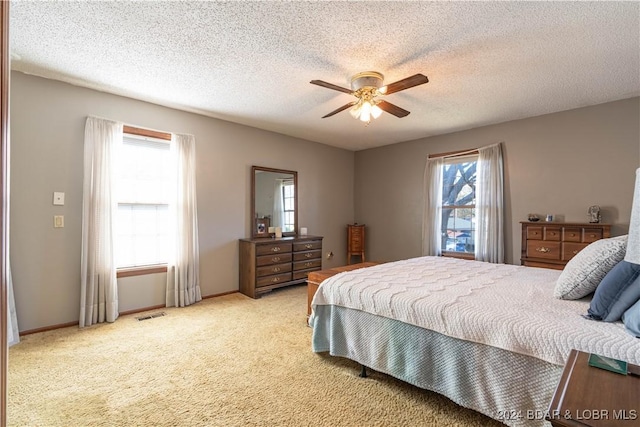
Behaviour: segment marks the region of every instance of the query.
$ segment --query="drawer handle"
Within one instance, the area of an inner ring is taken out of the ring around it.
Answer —
[[[310,253],[306,253],[305,256],[307,258],[312,258],[314,254]]]
[[[311,244],[305,244],[305,248],[308,249],[314,248],[313,247],[313,245]]]
[[[592,238],[595,238],[597,236],[594,234],[590,234],[591,239]]]
[[[281,260],[281,258],[279,257],[272,257],[271,260],[273,262],[277,262]]]
[[[575,233],[571,233],[570,236],[570,237],[574,237],[577,235]]]
[[[309,267],[313,266],[313,262],[306,262],[304,265],[307,267]]]
[[[578,250],[574,250],[573,253],[573,255],[575,255],[580,251]]]
[[[280,272],[281,270],[282,269],[278,267],[274,267],[273,270],[273,272]]]
[[[279,247],[274,247],[270,250],[272,250],[272,252],[278,252],[282,249]]]
[[[279,282],[280,280],[280,278],[279,277],[275,277],[270,280],[274,283]]]
[[[546,253],[550,252],[551,249],[549,248],[543,247],[540,247],[536,248],[536,250],[537,252]]]

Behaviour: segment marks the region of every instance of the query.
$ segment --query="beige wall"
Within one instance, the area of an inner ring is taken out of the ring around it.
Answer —
[[[256,165],[299,171],[299,226],[308,227],[310,234],[324,235],[324,253],[334,251],[334,259],[324,258],[323,268],[346,264],[345,224],[355,221],[367,224],[367,258],[373,260],[395,260],[421,255],[423,165],[428,154],[482,146],[502,140],[505,149],[507,262],[519,264],[520,238],[518,221],[525,219],[528,212],[561,216],[567,221],[585,221],[587,207],[595,203],[603,207],[603,221],[614,223],[614,235],[627,233],[635,170],[640,164],[640,98],[636,98],[434,137],[354,153],[295,138],[14,72],[11,83],[11,260],[20,330],[24,331],[78,320],[84,122],[87,115],[101,116],[134,125],[172,132],[192,133],[196,136],[202,291],[205,296],[238,289],[238,239],[249,235],[250,167]],[[121,312],[164,303],[164,274],[119,279]],[[52,206],[53,191],[66,192],[65,206]],[[53,215],[65,215],[65,229],[53,229]]]
[[[567,221],[587,222],[587,207],[597,204],[602,208],[603,222],[614,223],[612,234],[627,234],[631,208],[635,171],[640,164],[640,97],[531,118],[357,152],[355,158],[355,205],[356,221],[367,224],[367,242],[368,258],[372,260],[397,260],[421,255],[423,173],[428,154],[480,147],[502,141],[505,157],[506,247],[507,263],[519,264],[521,239],[519,222],[526,219],[527,213],[552,214]]]
[[[353,220],[353,175],[354,153],[320,144],[138,101],[14,72],[11,77],[11,261],[19,326],[22,331],[78,320],[80,292],[79,287],[84,125],[87,115],[99,116],[138,126],[166,131],[195,134],[197,143],[197,188],[202,292],[206,296],[238,289],[238,239],[249,236],[250,184],[250,167],[256,165],[299,171],[299,225],[308,228],[309,234],[324,235],[324,252],[333,251],[336,256],[329,261],[325,256],[323,266],[328,268],[346,263],[345,225]],[[120,312],[164,303],[164,274],[119,280]],[[53,191],[66,192],[65,206],[52,206]],[[65,228],[53,229],[53,215],[65,215]]]

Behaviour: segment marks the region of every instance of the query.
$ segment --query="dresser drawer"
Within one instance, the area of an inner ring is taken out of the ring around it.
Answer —
[[[362,231],[364,227],[354,227],[352,226],[349,231],[351,233],[351,237],[358,237],[362,236]]]
[[[598,223],[583,223],[545,222],[533,224],[529,221],[522,221],[521,261],[522,265],[547,268],[563,269],[567,263],[589,244],[600,239],[609,238],[611,234],[611,225]]]
[[[290,272],[293,265],[289,262],[290,263],[271,265],[257,268],[256,274],[259,277]]]
[[[603,238],[603,230],[601,229],[595,229],[585,228],[583,231],[583,237],[582,242],[589,243],[599,240]]]
[[[363,241],[362,236],[358,234],[359,235],[352,235],[351,238],[348,243],[349,247],[352,252],[357,252],[362,250],[363,245]]]
[[[301,261],[317,259],[321,258],[321,255],[322,251],[320,250],[315,250],[317,251],[299,252],[295,252],[293,255],[293,260],[296,261]]]
[[[256,283],[256,287],[260,287],[279,284],[280,283],[291,281],[292,275],[290,271],[289,273],[285,273],[271,276],[267,276],[263,277],[257,279]]]
[[[276,253],[269,255],[260,256],[256,258],[256,266],[262,266],[282,263],[291,262],[292,258],[292,253]]]
[[[319,271],[320,267],[310,270],[304,270],[294,271],[293,274],[293,280],[298,280],[307,279],[309,274],[315,271]]]
[[[542,228],[541,226],[531,227],[531,226],[526,228],[526,235],[528,240],[541,240],[543,237]]]
[[[322,241],[317,240],[319,241],[308,241],[298,242],[293,245],[293,250],[297,252],[300,251],[306,251],[320,249],[322,248]]]
[[[544,240],[547,241],[560,241],[561,239],[561,228],[559,227],[544,227]]]
[[[582,229],[577,227],[573,228],[571,228],[567,227],[563,229],[563,238],[562,240],[566,242],[581,242],[582,240]]]
[[[587,246],[589,245],[585,243],[564,242],[562,250],[562,261],[568,261],[572,258],[579,252]]]
[[[292,248],[292,243],[272,243],[274,244],[256,245],[256,255],[278,254],[282,253],[291,252]]]
[[[295,271],[300,270],[317,268],[321,267],[322,261],[321,259],[315,259],[307,261],[302,261],[294,262],[293,265],[293,270]]]
[[[560,242],[556,242],[536,240],[537,241],[527,241],[527,256],[531,258],[542,258],[547,259],[560,260]]]

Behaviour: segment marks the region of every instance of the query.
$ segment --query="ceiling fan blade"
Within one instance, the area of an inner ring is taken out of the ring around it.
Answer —
[[[334,115],[357,104],[357,101],[353,101],[353,102],[348,103],[322,117],[322,118],[326,118]]]
[[[309,83],[314,84],[320,86],[338,91],[344,92],[345,93],[352,94],[352,90],[345,88],[326,82],[319,80],[313,80]]]
[[[407,89],[416,86],[427,83],[429,81],[427,77],[421,74],[416,74],[406,78],[390,84],[382,88],[380,88],[380,92],[386,95]]]
[[[386,101],[379,101],[376,105],[381,109],[384,111],[393,115],[400,118],[404,117],[410,114],[410,112],[399,107]]]

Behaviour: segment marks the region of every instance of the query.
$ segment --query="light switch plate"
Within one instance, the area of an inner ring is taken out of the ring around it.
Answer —
[[[64,216],[62,215],[55,215],[54,218],[54,228],[63,228],[64,226]]]
[[[65,192],[54,192],[53,195],[53,205],[64,205]]]

